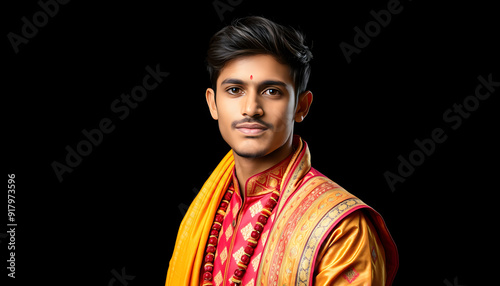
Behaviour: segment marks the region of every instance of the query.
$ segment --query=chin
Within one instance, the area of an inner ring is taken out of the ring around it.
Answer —
[[[259,158],[263,157],[269,153],[265,151],[248,151],[244,150],[240,151],[236,149],[233,149],[233,152],[237,154],[239,156],[245,158]]]
[[[245,158],[259,158],[264,156],[268,154],[269,152],[268,148],[266,148],[265,144],[263,144],[257,141],[257,142],[253,141],[255,142],[242,142],[242,144],[237,144],[240,146],[234,146],[233,151],[238,155]]]

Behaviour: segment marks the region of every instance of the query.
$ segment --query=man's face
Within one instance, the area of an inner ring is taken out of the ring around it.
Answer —
[[[237,58],[231,61],[222,69],[217,80],[216,102],[213,101],[213,90],[208,88],[206,96],[213,118],[218,120],[219,129],[224,139],[238,156],[257,158],[267,155],[291,140],[293,133],[293,123],[297,116],[295,105],[295,95],[293,81],[289,67],[278,62],[271,55],[255,55]]]

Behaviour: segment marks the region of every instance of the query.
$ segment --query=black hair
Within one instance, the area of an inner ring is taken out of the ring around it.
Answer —
[[[225,27],[215,34],[210,41],[206,61],[209,74],[213,89],[215,90],[218,77],[221,71],[228,62],[236,58],[243,56],[262,54],[268,54],[273,56],[277,61],[290,67],[295,86],[295,91],[297,96],[305,91],[307,86],[311,70],[309,62],[312,58],[312,54],[309,48],[305,44],[305,35],[290,27],[285,27],[265,18],[256,16],[251,16],[235,20],[232,24]]]

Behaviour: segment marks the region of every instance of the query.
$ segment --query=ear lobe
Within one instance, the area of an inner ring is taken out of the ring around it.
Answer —
[[[307,115],[308,113],[313,100],[313,95],[311,91],[305,91],[305,92],[299,95],[295,114],[295,118],[294,118],[296,122],[302,122]]]
[[[214,120],[218,120],[218,115],[216,103],[215,98],[215,93],[213,89],[211,88],[207,88],[206,93],[206,99],[211,115]]]

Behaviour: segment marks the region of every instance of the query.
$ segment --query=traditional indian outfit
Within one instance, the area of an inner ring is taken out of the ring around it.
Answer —
[[[311,167],[309,151],[306,142],[294,135],[293,144],[295,151],[288,157],[274,166],[247,179],[244,190],[240,190],[231,150],[222,160],[202,188],[188,210],[180,226],[174,251],[168,270],[166,286],[203,285],[241,285],[245,286],[264,285],[391,285],[398,267],[398,255],[396,246],[381,216],[369,206]]]

